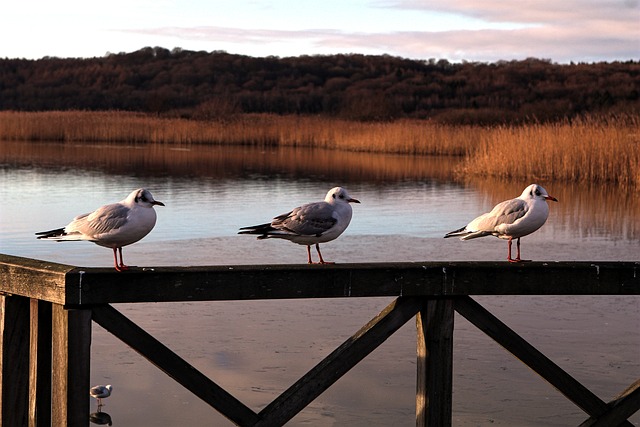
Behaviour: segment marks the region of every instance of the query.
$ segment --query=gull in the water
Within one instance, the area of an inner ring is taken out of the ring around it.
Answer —
[[[98,385],[90,388],[90,396],[98,400],[98,406],[102,406],[102,399],[110,396],[113,389],[112,385]]]
[[[162,202],[156,201],[148,190],[142,188],[133,191],[127,198],[119,202],[103,206],[92,212],[77,216],[69,224],[62,228],[36,233],[39,239],[45,239],[59,241],[76,241],[83,240],[90,241],[113,250],[115,267],[118,272],[129,268],[124,263],[122,255],[122,248],[138,241],[147,235],[153,228],[156,222],[156,211],[152,208],[156,205],[165,206]],[[121,258],[118,262],[118,252]]]
[[[318,244],[334,240],[342,234],[349,224],[352,217],[352,209],[349,203],[360,203],[359,201],[351,197],[343,187],[335,187],[330,190],[323,201],[306,204],[296,208],[289,212],[276,217],[269,223],[241,228],[239,234],[256,234],[258,239],[277,238],[289,240],[295,243],[307,246],[308,263],[312,265],[311,250],[311,245],[315,245],[319,258],[319,264],[329,264],[323,258]]]
[[[536,231],[546,222],[549,212],[547,200],[558,201],[555,197],[550,196],[544,188],[536,184],[530,184],[519,197],[499,203],[491,211],[476,218],[464,227],[446,234],[444,238],[459,236],[461,240],[465,240],[492,235],[502,239],[508,240],[508,262],[521,262],[520,243],[520,238]],[[517,255],[514,260],[511,256],[512,239],[517,239]]]

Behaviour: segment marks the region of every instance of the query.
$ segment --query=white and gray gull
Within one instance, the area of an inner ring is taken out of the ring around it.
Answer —
[[[240,228],[239,234],[251,234],[258,235],[258,239],[276,238],[285,239],[298,244],[307,246],[308,263],[313,265],[310,246],[315,244],[320,264],[329,264],[323,258],[318,244],[331,241],[340,236],[348,226],[352,217],[352,208],[350,203],[359,203],[361,202],[351,197],[343,187],[335,187],[328,192],[324,200],[303,205],[276,217],[269,223]]]
[[[97,399],[99,405],[102,406],[102,399],[110,396],[114,388],[110,384],[105,386],[103,385],[98,385],[91,388],[89,393],[91,397]]]
[[[62,228],[36,233],[38,239],[44,239],[58,241],[89,241],[113,250],[115,269],[119,271],[125,270],[129,267],[123,263],[122,248],[138,241],[144,237],[154,228],[156,221],[155,205],[164,206],[162,202],[156,201],[148,190],[142,188],[133,191],[129,196],[120,202],[106,205],[99,208],[92,212],[77,216],[68,224]],[[118,261],[118,252],[121,257]]]
[[[445,238],[458,236],[461,240],[465,240],[492,235],[502,239],[508,240],[508,254],[507,261],[512,262],[526,261],[521,259],[520,246],[520,238],[536,231],[546,222],[549,212],[548,200],[558,201],[555,197],[549,196],[544,188],[536,184],[530,184],[519,197],[501,202],[494,207],[491,211],[476,218],[465,226],[459,229],[446,234]],[[513,238],[517,239],[517,255],[515,259],[511,257],[511,247]]]

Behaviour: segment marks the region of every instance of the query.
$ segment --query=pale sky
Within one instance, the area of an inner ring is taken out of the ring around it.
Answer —
[[[386,54],[414,59],[445,59],[452,62],[467,61],[491,62],[535,57],[559,63],[640,60],[640,0],[342,0],[307,1],[281,0],[260,1],[254,0],[111,0],[99,3],[88,0],[4,0],[0,12],[0,58],[83,57],[99,57],[109,53],[132,52],[147,46],[212,52],[216,50],[253,56],[290,56],[345,53]]]

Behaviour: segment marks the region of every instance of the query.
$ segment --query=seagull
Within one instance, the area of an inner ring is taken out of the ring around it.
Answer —
[[[536,184],[532,184],[525,188],[519,197],[502,202],[495,206],[491,211],[476,218],[464,227],[446,234],[444,238],[459,236],[461,241],[491,235],[508,240],[508,262],[522,262],[520,251],[520,238],[536,231],[546,222],[549,212],[547,200],[558,201],[555,197],[550,196],[544,188]],[[517,256],[514,260],[510,255],[513,238],[517,239]]]
[[[97,399],[99,406],[102,406],[102,399],[110,396],[113,389],[112,385],[98,385],[90,388],[90,396]]]
[[[45,239],[59,241],[75,241],[84,240],[93,242],[104,247],[113,249],[115,269],[119,271],[127,270],[128,266],[124,264],[122,253],[122,247],[137,242],[148,234],[153,228],[156,222],[156,213],[152,206],[165,206],[162,202],[156,201],[148,190],[142,188],[133,191],[127,198],[119,202],[103,206],[92,212],[77,216],[69,224],[62,228],[36,233],[38,239]],[[119,252],[120,258],[119,262],[117,252]]]
[[[324,260],[320,251],[319,244],[331,241],[340,236],[348,226],[352,217],[352,209],[350,203],[359,203],[361,202],[351,197],[343,187],[333,187],[327,194],[324,201],[309,203],[296,208],[289,212],[276,217],[269,223],[241,228],[239,234],[258,234],[258,239],[277,238],[289,240],[296,244],[307,245],[308,263],[313,264],[311,256],[311,245],[315,244],[319,259],[319,264],[331,264]]]

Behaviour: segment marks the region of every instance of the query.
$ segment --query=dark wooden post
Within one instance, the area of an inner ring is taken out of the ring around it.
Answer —
[[[31,299],[31,324],[29,384],[29,427],[44,426],[51,426],[51,384],[52,336],[51,332],[52,316],[51,303],[41,300]]]
[[[89,414],[90,404],[88,395],[90,386],[90,354],[91,332],[91,310],[65,310],[63,306],[54,303],[52,310],[53,314],[52,331],[52,425],[61,426],[87,426],[89,422]]]
[[[417,331],[417,381],[416,404],[416,426],[420,427],[429,426],[446,427],[452,425],[452,400],[453,338],[454,316],[453,303],[451,299],[425,299],[424,307],[418,313],[416,317]]]
[[[27,426],[29,403],[29,298],[17,296],[8,296],[0,295],[0,377],[0,411],[1,415],[0,424],[4,426]]]

